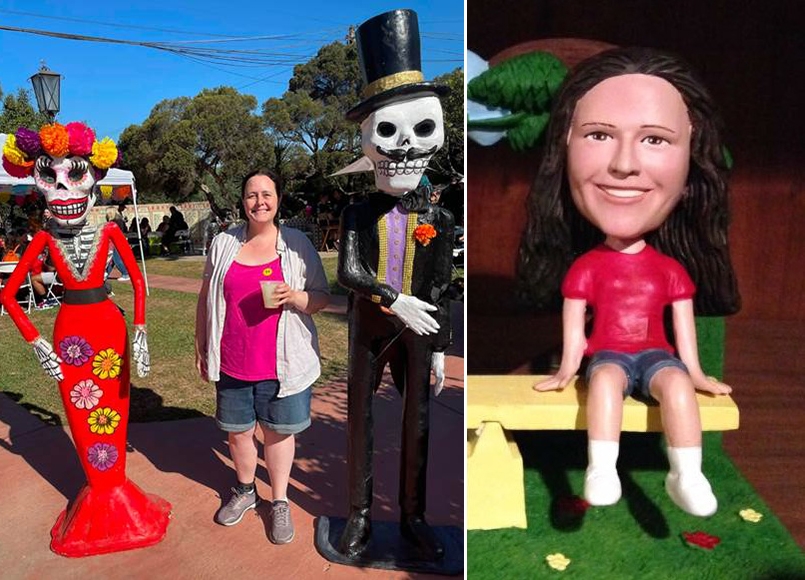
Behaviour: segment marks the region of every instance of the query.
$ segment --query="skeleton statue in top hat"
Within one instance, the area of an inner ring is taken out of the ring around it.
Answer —
[[[400,474],[400,533],[422,559],[436,560],[442,557],[444,548],[424,518],[428,448],[430,372],[432,368],[437,378],[436,391],[440,390],[444,380],[444,351],[451,342],[448,289],[450,283],[454,218],[447,210],[431,205],[424,188],[416,189],[432,156],[444,143],[444,124],[439,97],[449,89],[422,80],[417,15],[409,10],[397,10],[376,16],[359,26],[357,33],[360,62],[366,85],[361,102],[347,113],[347,118],[361,123],[363,153],[373,161],[378,190],[365,202],[348,206],[342,215],[338,281],[349,290],[348,464],[350,513],[337,549],[349,559],[358,559],[364,551],[371,536],[373,424],[371,403],[387,361],[395,384],[404,400]]]

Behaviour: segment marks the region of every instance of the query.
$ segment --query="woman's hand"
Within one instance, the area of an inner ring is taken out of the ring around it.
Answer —
[[[273,301],[277,307],[282,306],[286,304],[298,310],[303,311],[306,304],[305,292],[294,290],[284,282],[280,282],[274,290]]]

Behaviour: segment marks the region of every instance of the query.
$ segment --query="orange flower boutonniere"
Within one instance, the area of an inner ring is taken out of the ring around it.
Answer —
[[[425,246],[429,245],[432,239],[436,237],[437,233],[433,225],[429,224],[421,224],[416,227],[414,231],[414,237],[421,245]]]

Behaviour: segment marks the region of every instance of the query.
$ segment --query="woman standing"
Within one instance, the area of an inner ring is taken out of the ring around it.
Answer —
[[[276,544],[289,543],[294,536],[287,496],[287,488],[295,452],[295,435],[310,426],[310,386],[321,375],[317,333],[311,315],[323,308],[329,301],[328,283],[318,253],[303,232],[279,225],[278,212],[282,196],[281,181],[271,171],[253,171],[242,180],[242,216],[247,222],[218,235],[211,244],[198,303],[196,325],[196,351],[197,367],[203,379],[216,382],[217,398],[216,420],[219,427],[226,431],[238,480],[231,499],[216,513],[215,522],[228,526],[238,523],[246,511],[256,507],[260,501],[254,483],[258,454],[254,434],[258,421],[265,439],[265,462],[270,476],[273,500],[269,539]]]

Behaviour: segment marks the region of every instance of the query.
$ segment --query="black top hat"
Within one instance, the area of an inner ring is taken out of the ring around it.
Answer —
[[[450,91],[447,86],[425,82],[421,71],[420,40],[417,16],[413,10],[399,9],[378,15],[361,24],[357,30],[357,42],[359,61],[365,86],[361,95],[363,99],[360,103],[348,111],[346,115],[349,120],[360,122],[373,111],[391,102],[418,92],[431,92],[441,96]]]

